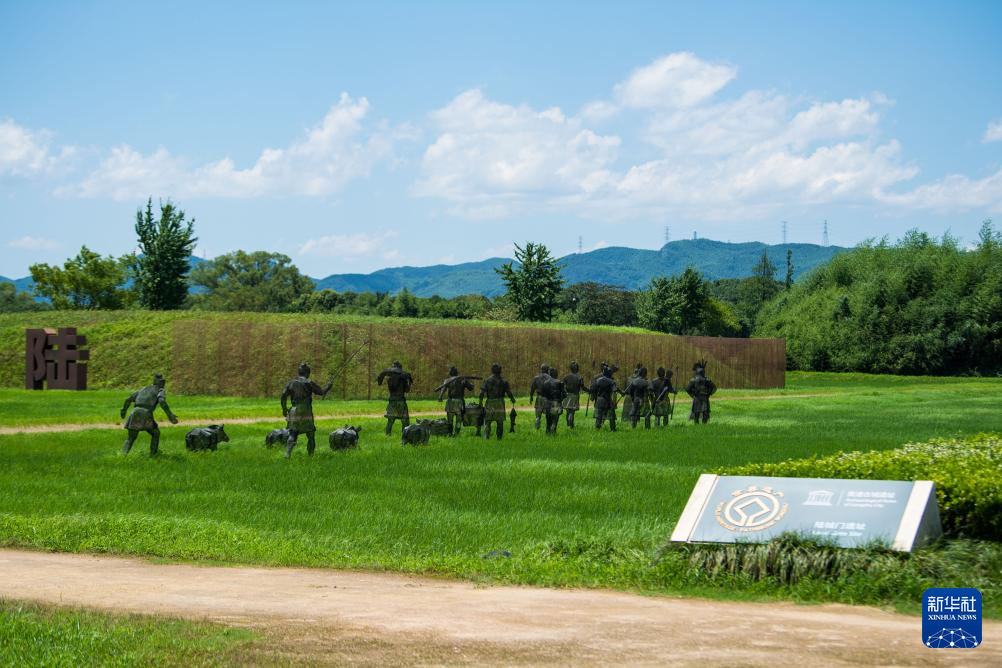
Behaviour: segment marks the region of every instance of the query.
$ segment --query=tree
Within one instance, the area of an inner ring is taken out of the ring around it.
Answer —
[[[147,309],[168,310],[182,308],[188,294],[188,286],[186,276],[190,267],[190,256],[197,240],[193,235],[194,219],[185,221],[185,212],[177,208],[169,201],[165,204],[161,203],[159,219],[153,219],[152,198],[149,197],[145,211],[137,210],[135,229],[137,236],[137,244],[141,254],[133,260],[132,265],[139,304]]]
[[[652,279],[647,288],[638,293],[636,302],[638,322],[641,326],[652,330],[675,334],[696,335],[703,333],[701,328],[710,299],[708,287],[700,274],[691,267],[687,267],[679,276],[669,278],[659,277]]]
[[[36,295],[48,298],[55,309],[119,309],[132,304],[132,293],[123,287],[126,281],[128,258],[103,257],[83,246],[77,256],[66,261],[62,268],[45,264],[35,264],[29,268],[34,284],[34,291]]]
[[[793,274],[794,268],[792,260],[792,249],[787,249],[786,256],[786,272],[784,284],[787,291],[792,287],[793,281]]]
[[[16,286],[12,283],[4,281],[0,283],[0,312],[17,312],[47,310],[50,306],[43,302],[38,302],[33,299],[30,293],[23,291],[17,291]]]
[[[273,312],[290,311],[300,304],[303,295],[313,291],[313,281],[300,273],[287,255],[262,251],[247,253],[239,250],[202,263],[192,270],[190,280],[193,285],[202,288],[204,292],[192,295],[193,306],[209,310],[232,311],[262,311]]]
[[[635,293],[619,287],[592,282],[584,282],[571,285],[562,290],[559,299],[559,306],[570,321],[581,324],[600,325],[631,326],[636,324]]]
[[[563,283],[560,267],[544,245],[528,242],[523,248],[515,244],[515,258],[519,265],[516,269],[511,261],[495,270],[502,278],[507,288],[507,295],[517,314],[519,320],[548,322],[552,319],[554,307]]]

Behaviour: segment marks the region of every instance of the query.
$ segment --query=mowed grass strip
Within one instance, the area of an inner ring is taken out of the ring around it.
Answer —
[[[182,428],[164,428],[161,458],[149,459],[147,437],[142,434],[129,458],[118,454],[125,431],[97,429],[71,433],[0,436],[0,543],[42,549],[133,554],[180,560],[398,570],[528,584],[604,586],[645,591],[725,596],[879,603],[916,611],[922,586],[949,586],[935,573],[960,573],[949,569],[917,571],[872,582],[859,577],[843,583],[804,582],[788,588],[748,582],[707,582],[693,577],[681,556],[652,565],[653,554],[668,536],[699,474],[718,467],[859,449],[883,449],[933,437],[1002,430],[1002,381],[896,382],[890,392],[883,383],[866,384],[865,380],[843,384],[853,390],[818,397],[718,402],[710,425],[693,426],[680,419],[669,431],[595,432],[581,416],[576,432],[565,429],[554,439],[533,431],[524,415],[518,433],[499,442],[477,439],[469,429],[458,439],[434,438],[428,447],[400,447],[398,426],[392,438],[382,436],[382,420],[364,420],[360,450],[334,454],[326,447],[326,434],[343,420],[321,421],[318,455],[308,459],[303,440],[290,461],[283,460],[281,450],[262,447],[268,425],[236,425],[226,428],[232,440],[215,453],[185,453]],[[484,559],[493,550],[506,550],[513,556]],[[680,400],[679,417],[688,412]]]
[[[256,635],[249,630],[149,616],[110,614],[37,605],[0,599],[0,665],[68,667],[75,666],[199,666],[244,665],[247,658],[246,650]]]

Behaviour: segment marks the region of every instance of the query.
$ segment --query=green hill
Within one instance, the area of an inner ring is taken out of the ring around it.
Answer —
[[[846,248],[803,244],[768,245],[760,242],[734,243],[697,239],[670,242],[659,250],[608,247],[585,253],[568,255],[562,258],[563,274],[569,284],[591,281],[634,289],[643,288],[654,276],[679,274],[688,266],[694,266],[709,279],[744,277],[750,275],[763,250],[767,250],[774,263],[783,268],[787,249],[792,250],[796,277],[825,262]],[[503,294],[504,288],[494,269],[509,261],[500,257],[479,262],[425,267],[403,267],[382,269],[369,274],[335,274],[316,281],[317,289],[360,292],[375,291],[395,293],[404,288],[418,296],[439,295],[445,297],[476,293],[492,297]]]

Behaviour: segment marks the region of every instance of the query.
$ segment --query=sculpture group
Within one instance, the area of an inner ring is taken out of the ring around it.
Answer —
[[[576,361],[569,363],[570,372],[561,377],[556,367],[544,363],[529,385],[529,402],[533,405],[536,429],[555,436],[563,413],[567,427],[574,430],[576,413],[581,410],[581,395],[586,394],[585,416],[593,408],[594,427],[600,431],[607,421],[612,432],[617,430],[617,422],[629,422],[634,429],[643,421],[644,428],[667,427],[672,419],[678,391],[672,382],[674,372],[659,366],[652,381],[645,366],[639,363],[621,388],[613,377],[619,367],[603,362],[600,374],[587,384]],[[458,436],[464,426],[476,427],[478,437],[503,439],[506,420],[514,433],[516,421],[515,397],[499,363],[492,364],[488,377],[462,375],[454,365],[448,375],[436,389],[440,401],[444,401],[445,418],[436,420],[420,420],[411,425],[407,396],[415,379],[396,361],[376,377],[378,385],[386,384],[388,392],[385,433],[391,435],[395,422],[400,420],[402,445],[427,444],[431,435]],[[301,434],[306,437],[309,456],[316,448],[313,397],[326,397],[333,384],[333,378],[324,387],[310,379],[311,367],[304,361],[279,397],[286,428],[272,430],[265,438],[266,446],[284,445],[286,459],[290,457]],[[157,455],[160,432],[153,413],[159,406],[174,425],[179,421],[167,404],[164,376],[156,373],[152,383],[127,397],[120,414],[124,420],[130,405],[135,406],[123,425],[128,432],[122,454],[129,452],[141,430],[150,433],[150,455]],[[705,359],[693,364],[693,375],[684,389],[692,401],[689,419],[695,423],[706,423],[710,416],[710,398],[718,388],[707,376]],[[185,440],[188,450],[215,450],[219,442],[230,440],[221,424],[190,430]],[[357,447],[361,427],[345,426],[329,434],[329,445],[334,451]],[[474,381],[481,381],[477,401],[468,401],[466,394],[476,392]],[[617,417],[619,398],[623,397],[621,415]]]

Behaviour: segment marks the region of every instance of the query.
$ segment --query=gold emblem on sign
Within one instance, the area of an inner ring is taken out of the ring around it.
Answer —
[[[784,493],[769,486],[758,487],[754,484],[744,489],[739,489],[732,492],[730,500],[718,503],[715,513],[718,523],[728,530],[738,532],[756,532],[772,527],[781,520],[788,510],[789,504],[782,501]]]

